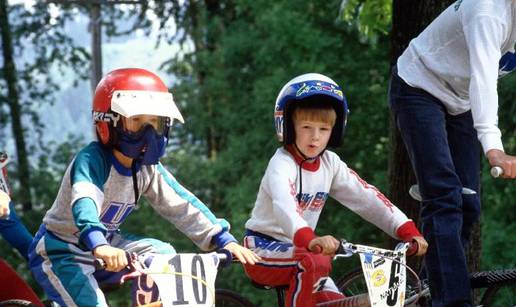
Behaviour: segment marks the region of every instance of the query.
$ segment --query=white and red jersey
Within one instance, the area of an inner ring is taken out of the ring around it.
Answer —
[[[246,224],[246,229],[263,234],[284,242],[291,242],[300,247],[307,247],[309,242],[314,238],[314,231],[327,199],[330,196],[366,220],[372,223],[394,238],[409,240],[414,236],[420,235],[413,223],[376,188],[363,180],[352,170],[333,152],[327,150],[312,163],[304,162],[301,169],[302,185],[302,191],[298,191],[300,184],[300,166],[301,158],[292,154],[284,148],[279,148],[271,159],[262,180],[251,217]],[[297,193],[301,193],[299,203]]]

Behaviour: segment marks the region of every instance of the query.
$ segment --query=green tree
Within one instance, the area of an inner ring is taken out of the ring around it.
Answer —
[[[88,59],[87,53],[81,48],[75,46],[72,39],[67,35],[64,25],[73,16],[73,12],[63,12],[58,16],[53,16],[48,5],[44,3],[38,3],[27,9],[23,4],[8,6],[6,0],[1,0],[0,5],[0,24],[2,40],[2,56],[3,64],[1,84],[8,90],[0,91],[0,118],[3,123],[11,123],[12,130],[17,152],[18,170],[15,174],[19,181],[18,190],[14,195],[19,202],[23,203],[25,212],[31,209],[32,193],[31,167],[29,160],[33,150],[27,146],[44,146],[41,142],[33,144],[27,144],[26,138],[27,128],[26,120],[30,120],[32,128],[31,132],[41,134],[43,125],[33,107],[46,103],[53,103],[55,93],[59,88],[58,82],[53,76],[54,70],[61,71],[66,68],[74,69],[78,77],[85,77],[86,73],[82,68]],[[1,138],[0,145],[5,145],[5,139]],[[2,126],[2,134],[6,133]]]
[[[392,0],[342,0],[340,7],[340,15],[343,21],[347,22],[353,28],[357,28],[358,31],[362,39],[375,43],[380,35],[387,35],[391,26],[392,10]]]

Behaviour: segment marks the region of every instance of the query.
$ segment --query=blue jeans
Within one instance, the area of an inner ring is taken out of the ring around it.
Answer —
[[[391,109],[397,126],[400,131],[419,185],[423,201],[421,214],[423,234],[429,245],[425,259],[425,263],[430,284],[433,306],[468,306],[471,302],[471,291],[464,248],[466,248],[473,225],[478,222],[480,211],[479,181],[480,177],[480,147],[470,111],[456,116],[448,114],[442,102],[424,90],[411,87],[402,80],[393,68],[389,92]],[[462,194],[462,186],[478,192],[472,195]]]

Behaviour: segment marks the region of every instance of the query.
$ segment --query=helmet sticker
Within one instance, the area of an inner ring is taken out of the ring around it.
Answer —
[[[120,119],[121,118],[119,114],[110,113],[95,111],[93,111],[93,120],[96,122],[112,122],[114,127],[116,127],[118,122]]]
[[[327,91],[331,93],[333,93],[341,97],[343,97],[343,95],[342,91],[335,87],[334,85],[324,84],[318,82],[315,84],[309,84],[305,83],[300,87],[296,93],[296,97],[297,97],[301,96],[310,92],[316,91],[320,92],[321,91]]]

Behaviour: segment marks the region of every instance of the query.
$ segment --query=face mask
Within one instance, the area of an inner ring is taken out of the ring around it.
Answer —
[[[168,127],[166,127],[162,134],[158,134],[151,124],[145,126],[137,132],[119,131],[118,149],[126,156],[135,159],[140,159],[142,165],[150,165],[157,164],[160,158],[164,155],[166,146],[168,143]]]

